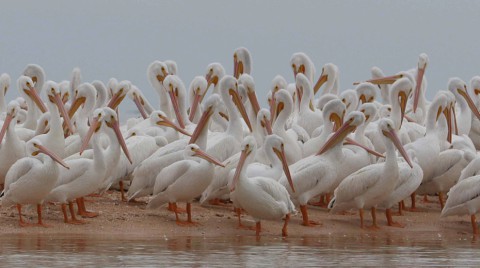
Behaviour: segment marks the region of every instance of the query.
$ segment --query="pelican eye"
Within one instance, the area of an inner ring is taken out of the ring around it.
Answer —
[[[111,117],[112,121],[114,118],[114,116],[112,114]]]
[[[209,71],[209,72],[213,72],[213,68],[212,67]]]
[[[362,109],[361,112],[364,113],[365,113],[365,109]]]
[[[295,64],[294,64],[292,64],[292,68],[294,68],[295,70],[296,66]]]
[[[51,89],[52,94],[53,93],[55,92],[55,91],[53,87]]]
[[[391,108],[387,108],[388,111],[391,111]]]
[[[194,149],[195,148],[191,147],[191,151],[194,151]]]
[[[134,132],[130,135],[132,136],[136,136],[136,133]]]
[[[101,113],[99,113],[98,116],[99,118],[101,115]]]
[[[160,68],[162,69],[160,70],[165,71],[165,68],[163,67]]]

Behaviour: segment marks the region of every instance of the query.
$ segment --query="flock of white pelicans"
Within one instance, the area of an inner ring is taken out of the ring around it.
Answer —
[[[416,68],[386,77],[379,68],[372,68],[372,79],[354,84],[356,88],[339,91],[339,68],[330,63],[323,66],[320,77],[316,80],[314,64],[305,53],[295,53],[290,60],[294,80],[290,85],[284,77],[276,75],[267,94],[269,109],[261,108],[255,91],[250,54],[246,48],[237,48],[234,53],[234,74],[228,76],[220,63],[208,64],[206,74],[193,79],[188,89],[177,75],[177,64],[172,61],[155,61],[148,66],[147,78],[160,97],[160,110],[155,110],[139,89],[129,81],[109,80],[106,86],[100,80],[82,84],[79,68],[74,70],[70,81],[46,81],[43,69],[39,65],[29,64],[17,81],[19,97],[6,104],[5,95],[10,85],[10,76],[4,73],[0,77],[0,126],[0,168],[1,206],[8,208],[14,206],[18,209],[20,226],[34,225],[22,219],[22,205],[37,205],[38,225],[42,225],[42,202],[60,204],[65,223],[79,224],[84,222],[75,216],[96,217],[97,213],[86,210],[83,197],[102,192],[119,183],[123,202],[150,195],[147,208],[152,209],[168,204],[169,210],[175,212],[177,225],[192,225],[191,202],[218,204],[230,200],[237,211],[240,226],[240,214],[244,211],[255,219],[257,236],[261,230],[260,220],[285,220],[282,235],[286,236],[289,217],[299,206],[304,226],[319,224],[309,219],[307,205],[324,205],[333,213],[341,213],[352,209],[359,210],[360,224],[364,229],[364,209],[371,210],[372,224],[369,228],[377,228],[376,209],[385,209],[388,226],[404,226],[392,219],[392,208],[416,210],[415,195],[437,196],[442,207],[441,216],[470,214],[474,234],[479,233],[475,215],[480,205],[480,160],[476,153],[480,145],[480,76],[472,78],[469,86],[459,78],[448,79],[447,90],[439,90],[432,101],[426,99],[427,82],[424,74],[428,64],[428,55],[421,54]],[[135,103],[142,117],[129,119],[120,126],[118,106],[126,95]],[[180,221],[177,202],[186,202],[187,221]],[[131,182],[125,197],[123,184],[126,179]],[[410,208],[405,207],[404,199],[410,199]],[[206,94],[212,85],[213,93]]]

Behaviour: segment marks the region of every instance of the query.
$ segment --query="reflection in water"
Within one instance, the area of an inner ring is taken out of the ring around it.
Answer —
[[[43,266],[56,267],[79,266],[187,266],[191,267],[220,266],[271,266],[340,265],[413,266],[427,265],[444,266],[480,266],[480,256],[477,241],[453,240],[422,240],[420,236],[414,241],[400,237],[377,238],[368,235],[346,236],[326,236],[280,239],[282,238],[263,237],[258,241],[252,236],[216,237],[212,238],[198,237],[184,237],[148,239],[134,239],[130,237],[112,236],[102,237],[90,235],[73,236],[17,234],[3,236],[0,243],[0,263],[5,266]]]

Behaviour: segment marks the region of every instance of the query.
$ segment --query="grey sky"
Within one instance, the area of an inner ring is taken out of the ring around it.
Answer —
[[[257,1],[150,1],[142,0],[128,1],[106,0],[72,1],[2,1],[0,5],[0,73],[9,72],[14,82],[27,63],[37,63],[44,67],[48,79],[58,81],[69,79],[73,67],[81,67],[84,82],[99,79],[106,82],[110,77],[130,80],[152,98],[152,103],[158,108],[158,98],[149,85],[146,76],[146,68],[151,61],[171,59],[178,62],[179,74],[187,86],[195,75],[204,75],[208,64],[215,61],[221,62],[230,74],[233,68],[232,54],[235,47],[244,46],[251,51],[253,59],[253,74],[261,102],[265,105],[264,97],[273,77],[280,73],[291,83],[293,77],[289,64],[290,56],[295,52],[302,51],[308,54],[316,65],[318,75],[322,65],[331,61],[339,66],[341,74],[341,90],[350,88],[353,81],[369,78],[371,66],[380,66],[387,74],[415,67],[420,52],[425,52],[429,55],[430,63],[426,74],[429,82],[427,97],[432,97],[438,89],[445,89],[449,77],[458,76],[468,82],[472,76],[480,74],[480,36],[476,31],[480,22],[480,1]],[[9,100],[18,94],[16,90],[10,90],[8,96]],[[129,100],[124,106],[135,107]]]

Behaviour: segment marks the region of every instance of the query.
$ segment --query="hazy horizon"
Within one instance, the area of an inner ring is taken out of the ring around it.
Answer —
[[[129,80],[140,88],[158,109],[158,98],[146,79],[146,68],[154,60],[176,60],[180,75],[187,88],[193,76],[205,74],[207,64],[219,61],[231,75],[233,67],[232,56],[235,47],[246,46],[252,54],[254,78],[261,104],[266,105],[265,96],[273,77],[278,74],[293,82],[289,59],[294,52],[303,51],[311,57],[317,69],[316,78],[325,63],[332,62],[340,68],[340,90],[352,88],[352,82],[369,78],[371,67],[378,66],[389,74],[415,67],[420,53],[428,53],[430,61],[426,74],[428,81],[427,97],[431,99],[438,90],[445,89],[449,77],[458,76],[468,83],[471,77],[480,74],[480,51],[477,47],[480,42],[480,37],[472,32],[474,25],[480,25],[480,19],[476,11],[480,9],[480,2],[472,1],[252,1],[136,1],[90,0],[81,2],[67,1],[10,1],[2,3],[2,14],[0,18],[0,50],[2,54],[0,73],[10,73],[13,84],[7,96],[8,101],[17,95],[16,80],[27,64],[36,63],[44,67],[48,80],[56,81],[69,80],[73,67],[81,68],[83,81],[101,80],[105,82],[112,77],[122,80]],[[122,104],[122,109],[132,110],[135,106],[129,99]]]

